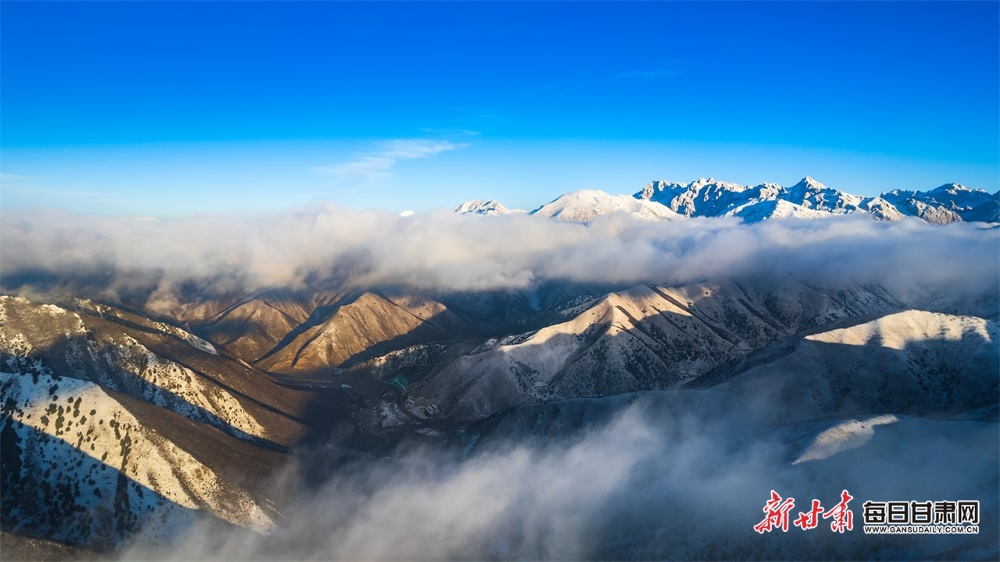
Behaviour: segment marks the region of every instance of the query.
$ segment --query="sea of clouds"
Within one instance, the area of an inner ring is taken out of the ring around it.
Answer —
[[[982,291],[996,286],[1000,273],[1000,229],[974,224],[931,225],[917,219],[881,223],[860,215],[814,220],[772,220],[754,224],[716,218],[647,223],[622,215],[605,215],[586,225],[523,215],[495,217],[465,216],[442,210],[405,217],[378,211],[358,211],[326,204],[315,208],[256,216],[204,215],[168,220],[83,216],[52,210],[5,212],[1,233],[3,243],[0,266],[4,291],[28,294],[62,289],[73,294],[83,292],[110,300],[136,292],[161,300],[185,287],[216,293],[248,293],[265,289],[318,290],[333,288],[369,288],[389,285],[436,292],[528,289],[547,280],[602,284],[679,283],[763,274],[786,274],[827,283],[881,283],[896,291],[929,286]]]

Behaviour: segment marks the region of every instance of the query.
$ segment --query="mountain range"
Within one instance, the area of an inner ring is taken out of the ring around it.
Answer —
[[[582,559],[995,558],[1000,554],[1000,417],[1000,289],[969,269],[952,278],[910,274],[943,266],[911,259],[892,262],[880,280],[835,268],[790,272],[773,268],[707,273],[688,281],[582,283],[569,278],[538,279],[521,287],[474,289],[322,281],[249,290],[227,283],[132,286],[118,293],[56,279],[48,292],[43,285],[4,286],[0,302],[0,540],[12,558],[174,557],[179,559],[566,558]],[[637,219],[637,229],[682,228],[698,217],[737,217],[748,223],[786,217],[832,220],[852,212],[892,221],[912,216],[947,226],[878,223],[880,227],[914,227],[929,238],[960,229],[962,244],[982,245],[987,260],[996,255],[995,227],[947,222],[996,222],[996,195],[949,184],[928,192],[890,192],[869,199],[842,193],[807,178],[789,189],[771,184],[749,187],[703,179],[685,185],[654,181],[633,196],[577,190],[531,212],[534,216],[584,223],[615,215]],[[979,534],[920,536],[868,536],[860,531],[863,500],[978,500],[982,509]],[[829,501],[844,488],[855,494],[855,532],[841,537],[826,530],[765,535],[752,531],[771,489],[794,495],[803,510],[812,496]],[[472,201],[455,211],[494,216],[513,213],[494,201]],[[765,226],[729,220],[744,234]],[[808,263],[823,264],[837,258],[820,254]],[[564,224],[566,233],[591,230]]]
[[[861,213],[878,220],[900,220],[908,215],[936,224],[947,224],[953,222],[1000,222],[1000,191],[994,194],[956,184],[946,184],[926,192],[895,189],[875,197],[865,197],[849,194],[826,186],[810,177],[806,177],[792,187],[785,187],[772,183],[750,186],[704,178],[688,183],[657,181],[650,182],[630,198],[623,195],[613,196],[598,190],[582,190],[568,193],[534,210],[530,214],[578,222],[588,222],[597,216],[617,212],[624,212],[643,220],[674,220],[678,217],[740,217],[745,223],[777,218],[819,218],[844,214]],[[456,208],[456,212],[464,214],[501,215],[513,212],[496,201],[470,201]]]

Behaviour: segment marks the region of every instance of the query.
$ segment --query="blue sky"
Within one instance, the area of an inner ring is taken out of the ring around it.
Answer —
[[[0,2],[0,126],[4,208],[51,206],[87,213],[171,216],[200,212],[252,213],[331,201],[357,208],[420,209],[455,205],[472,198],[494,198],[511,207],[531,208],[573,189],[592,188],[631,194],[653,178],[689,181],[704,176],[745,183],[772,181],[788,185],[809,174],[830,186],[866,196],[894,188],[929,189],[951,180],[995,192],[1000,186],[1000,6],[997,2],[601,3],[251,3],[151,2],[67,3]]]

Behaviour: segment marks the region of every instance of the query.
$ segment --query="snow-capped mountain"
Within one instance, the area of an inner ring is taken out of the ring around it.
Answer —
[[[727,182],[717,181],[713,178],[702,178],[687,184],[662,181],[652,181],[634,196],[638,199],[661,203],[678,213],[687,216],[722,216],[741,206],[751,202],[775,199],[783,188],[775,184],[762,184],[752,187]]]
[[[740,217],[744,222],[751,223],[776,218],[789,218],[814,219],[830,217],[833,213],[823,210],[812,209],[802,205],[779,199],[749,201],[726,212],[723,216]]]
[[[673,220],[679,218],[677,213],[658,203],[633,198],[626,195],[612,195],[599,190],[579,190],[564,195],[532,211],[532,215],[574,222],[589,222],[601,215],[616,213],[625,213],[636,219],[646,221]]]
[[[698,217],[727,216],[740,216],[747,222],[755,222],[772,218],[796,217],[801,218],[820,218],[838,214],[857,213],[868,213],[881,220],[900,220],[903,215],[885,200],[877,197],[864,197],[848,194],[829,188],[809,176],[792,186],[784,187],[770,183],[748,186],[702,178],[687,184],[653,181],[635,194],[635,198],[660,202],[683,215]]]
[[[460,214],[469,214],[491,216],[499,216],[513,213],[524,212],[519,210],[509,210],[499,202],[495,200],[471,200],[460,205],[453,210]]]
[[[962,185],[953,183],[944,185],[926,192],[901,190],[896,189],[882,195],[883,197],[907,214],[925,219],[929,222],[944,224],[959,221],[980,221],[995,222],[997,218],[996,210],[1000,199],[1000,192],[991,195],[980,189],[971,189]]]
[[[576,222],[589,222],[602,215],[621,212],[642,221],[674,220],[680,217],[738,217],[748,223],[778,218],[814,219],[855,213],[867,215],[876,220],[898,221],[910,215],[939,225],[959,221],[1000,222],[1000,191],[994,194],[956,184],[948,184],[927,192],[893,190],[874,197],[858,196],[828,187],[808,176],[792,186],[784,187],[774,183],[764,183],[753,186],[702,178],[688,183],[669,182],[661,180],[651,182],[631,197],[610,194],[599,190],[581,190],[568,193],[532,211],[532,215]],[[473,200],[454,208],[456,213],[495,216],[524,211],[510,211],[496,201]]]

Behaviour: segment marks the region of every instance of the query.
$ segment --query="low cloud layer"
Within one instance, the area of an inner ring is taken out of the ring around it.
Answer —
[[[23,291],[56,287],[101,291],[107,297],[130,290],[169,292],[185,285],[218,292],[250,292],[269,288],[324,289],[333,287],[362,288],[391,285],[434,291],[470,291],[530,288],[549,279],[602,284],[677,283],[758,274],[789,274],[822,282],[879,282],[896,289],[912,286],[935,286],[995,288],[1000,273],[1000,229],[960,223],[939,228],[914,219],[891,223],[853,216],[816,220],[776,220],[747,226],[734,219],[695,219],[649,224],[618,216],[603,216],[587,226],[530,216],[474,217],[439,211],[404,217],[378,211],[359,211],[328,205],[311,209],[246,218],[215,214],[163,221],[84,216],[49,210],[6,214],[3,221],[1,266],[4,290]]]
[[[283,506],[278,528],[266,536],[221,529],[209,524],[194,527],[181,539],[158,552],[142,545],[126,553],[124,559],[291,560],[678,559],[834,559],[956,557],[988,555],[996,540],[988,531],[996,520],[996,423],[926,421],[910,417],[877,429],[866,445],[829,458],[792,465],[793,454],[826,426],[748,432],[755,418],[743,409],[738,417],[705,410],[675,394],[665,400],[650,395],[620,408],[602,423],[576,412],[556,418],[565,429],[552,435],[525,435],[521,430],[491,437],[469,458],[423,449],[334,471],[317,487],[300,487],[299,499]],[[937,535],[914,538],[869,536],[861,532],[864,500],[974,498],[983,501],[982,537]],[[853,495],[854,530],[845,534],[833,533],[827,519],[816,529],[754,533],[771,489],[796,500],[793,518],[818,498],[826,510],[834,506],[845,488]],[[280,485],[295,488],[302,480],[293,470]],[[974,550],[980,541],[987,550]]]

